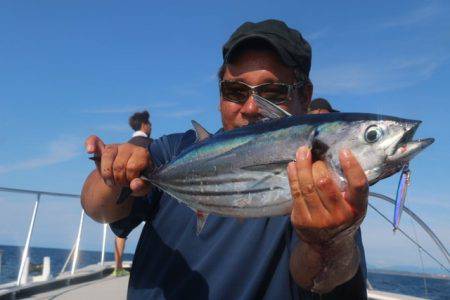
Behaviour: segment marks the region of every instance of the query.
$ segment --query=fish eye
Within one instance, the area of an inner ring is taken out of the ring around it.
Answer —
[[[366,142],[370,143],[374,143],[380,140],[383,135],[383,131],[380,127],[376,125],[372,125],[367,128],[364,135]]]

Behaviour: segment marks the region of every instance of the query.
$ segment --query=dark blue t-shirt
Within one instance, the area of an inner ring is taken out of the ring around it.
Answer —
[[[289,261],[291,253],[298,240],[292,229],[289,216],[240,220],[210,215],[200,235],[196,234],[196,215],[191,209],[155,187],[147,198],[136,199],[131,214],[126,218],[111,224],[112,229],[119,237],[125,237],[142,222],[146,220],[134,257],[128,290],[128,299],[313,299],[317,296],[300,288],[292,279],[289,269]],[[195,132],[191,130],[184,133],[165,136],[153,142],[149,148],[156,168],[169,162],[184,149],[195,142]],[[336,288],[331,298],[342,297],[354,299],[364,298],[366,293],[364,277],[360,267],[358,274],[348,283]]]

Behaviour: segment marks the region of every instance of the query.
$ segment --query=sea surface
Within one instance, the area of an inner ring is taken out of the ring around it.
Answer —
[[[369,270],[368,275],[369,281],[374,289],[390,292],[398,293],[431,299],[446,299],[450,300],[450,279],[427,278],[425,279],[417,274],[394,274],[392,271],[386,272],[378,270],[374,271]],[[22,247],[0,245],[0,250],[2,258],[0,268],[0,284],[10,282],[16,280],[20,263]],[[33,264],[43,263],[42,262],[44,256],[49,256],[51,260],[51,272],[53,276],[57,276],[61,270],[71,250],[60,249],[31,247],[30,250],[30,259]],[[97,263],[100,261],[101,253],[97,251],[80,251],[79,257],[78,268]],[[105,256],[105,261],[113,261],[114,257],[113,253],[107,252]],[[133,254],[124,254],[124,260],[132,260]],[[70,270],[70,262],[67,269]]]
[[[0,284],[18,280],[17,279],[22,251],[22,247],[0,245],[1,258],[0,273]],[[51,261],[51,273],[53,277],[57,276],[63,267],[66,260],[67,260],[70,250],[66,249],[44,248],[36,247],[30,247],[29,251],[30,261],[33,264],[42,264],[44,256],[49,256]],[[80,251],[79,254],[77,268],[81,268],[88,265],[99,263],[101,258],[101,252],[97,251]],[[114,261],[114,254],[110,252],[105,252],[105,261]],[[123,261],[132,260],[133,255],[124,253],[123,257]],[[71,260],[66,268],[66,272],[71,270]],[[30,273],[30,275],[40,275],[37,273]]]
[[[370,283],[374,289],[390,292],[408,295],[430,299],[443,299],[450,300],[450,278],[442,279],[426,277],[424,278],[418,274],[393,274],[392,272],[388,273],[378,271],[372,272],[369,269],[368,274],[368,278]]]

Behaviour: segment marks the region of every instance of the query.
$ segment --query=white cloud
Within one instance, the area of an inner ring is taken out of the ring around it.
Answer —
[[[400,59],[392,60],[364,62],[357,62],[326,67],[313,71],[312,76],[317,92],[333,94],[339,93],[358,94],[368,94],[399,89],[416,84],[421,81],[428,79],[443,62],[446,58],[428,57],[422,57],[418,58]]]
[[[194,98],[201,98],[205,96],[205,90],[210,88],[212,85],[217,87],[218,83],[218,79],[217,75],[218,75],[219,68],[217,66],[217,69],[211,70],[208,75],[197,79],[192,79],[189,81],[178,82],[171,87],[171,92],[177,96],[177,98],[187,98],[185,97]]]
[[[149,104],[150,108],[166,108],[173,107],[179,105],[179,103],[177,102],[168,101],[164,102],[160,101],[162,102],[152,103]]]
[[[105,108],[87,109],[83,111],[83,113],[100,114],[113,114],[128,113],[132,113],[137,111],[141,111],[147,109],[149,109],[143,106],[123,106],[121,107],[109,107]]]
[[[405,15],[398,16],[391,20],[385,22],[381,24],[381,28],[386,28],[401,27],[413,25],[425,22],[426,21],[434,19],[442,10],[436,5],[436,2],[430,2],[430,4],[426,6],[421,7],[417,9],[409,11]]]
[[[118,106],[112,107],[96,108],[83,110],[82,113],[97,114],[113,114],[132,113],[145,110],[150,110],[154,109],[174,107],[179,104],[177,102],[165,101],[161,101],[159,102],[155,102],[151,103],[151,102],[147,105],[132,105],[117,107]]]
[[[202,113],[204,111],[201,109],[187,109],[183,110],[179,110],[160,114],[165,117],[185,117],[194,115]]]
[[[446,198],[441,196],[439,197],[433,196],[429,196],[423,197],[415,196],[411,199],[408,199],[408,203],[409,202],[415,205],[420,205],[430,207],[432,207],[436,209],[445,209],[449,211],[450,214],[450,203],[448,195]]]
[[[33,158],[25,159],[15,163],[0,165],[0,174],[4,174],[15,171],[21,171],[35,169],[71,160],[73,158],[81,154],[81,150],[83,145],[81,139],[73,137],[67,136],[62,136],[57,139],[50,142],[47,146],[46,152],[40,156],[35,157]]]
[[[96,129],[103,131],[123,132],[128,132],[132,130],[129,126],[125,125],[113,124],[109,124],[111,125],[104,125],[98,126],[98,128]]]
[[[214,71],[216,72],[213,72],[209,75],[204,78],[202,82],[208,84],[213,83],[218,81],[218,70]]]
[[[329,30],[329,28],[324,28],[317,30],[310,33],[305,34],[305,38],[307,41],[311,41],[318,40],[323,38],[328,34]]]

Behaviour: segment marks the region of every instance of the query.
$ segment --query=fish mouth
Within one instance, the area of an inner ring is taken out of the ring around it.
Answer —
[[[408,162],[416,155],[434,142],[434,138],[428,138],[413,140],[414,135],[420,125],[421,121],[413,121],[406,125],[406,130],[403,135],[399,140],[394,146],[393,149],[392,154],[387,156],[387,161],[396,162],[400,164],[404,164]]]
[[[414,135],[421,122],[422,121],[409,121],[404,126],[404,131],[398,135],[397,142],[394,141],[387,151],[390,154],[386,156],[384,166],[377,171],[381,173],[369,183],[372,185],[380,180],[388,177],[398,172],[414,157],[424,149],[434,142],[434,138],[428,138],[413,140]]]

